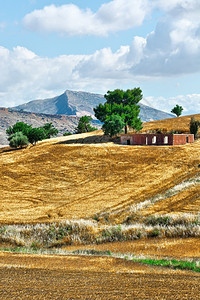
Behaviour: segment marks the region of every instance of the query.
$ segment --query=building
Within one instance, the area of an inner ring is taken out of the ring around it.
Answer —
[[[194,135],[192,134],[123,134],[125,135],[121,135],[120,140],[121,144],[126,145],[183,145],[189,143],[193,143],[194,141]]]

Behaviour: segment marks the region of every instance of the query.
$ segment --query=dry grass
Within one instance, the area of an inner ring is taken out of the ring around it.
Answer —
[[[199,246],[200,228],[199,208],[200,202],[200,141],[182,146],[123,146],[113,142],[103,136],[101,131],[93,133],[52,139],[29,148],[15,151],[3,148],[0,149],[0,247],[21,247],[28,247],[28,251],[44,248],[52,251],[52,247],[59,247],[58,252],[79,250],[112,251],[115,255],[128,254],[143,257],[190,259],[199,262],[200,256]],[[1,282],[0,299],[60,299],[64,298],[125,299],[197,299],[199,295],[199,274],[186,271],[169,270],[141,265],[137,263],[110,257],[91,257],[15,254],[0,252],[0,268]],[[188,131],[189,117],[177,118],[144,124],[144,130],[159,129]]]
[[[194,116],[196,120],[200,120],[200,114],[195,114],[197,115],[191,115],[179,117],[177,117],[170,119],[166,119],[157,121],[147,122],[149,123],[144,123],[143,130],[141,131],[146,131],[150,130],[161,129],[165,132],[170,132],[171,130],[175,130],[189,133],[189,126],[191,118],[192,117]]]
[[[141,146],[129,147],[109,143],[93,144],[60,144],[58,139],[54,139],[45,143],[41,143],[32,148],[8,152],[1,152],[0,157],[0,182],[1,198],[0,223],[20,223],[51,222],[69,219],[92,218],[96,215],[102,217],[101,221],[108,220],[112,223],[120,223],[125,219],[131,206],[144,202],[159,194],[165,193],[168,189],[199,174],[199,164],[200,142],[183,146],[165,147],[150,146],[152,147]],[[183,212],[192,210],[196,212],[199,206],[199,181],[191,188],[173,197],[180,197],[179,205],[175,205],[176,201],[172,201],[173,211]],[[171,202],[169,197],[169,202],[165,200],[160,213],[169,213]],[[159,212],[156,205],[155,210],[151,207],[151,213]],[[185,201],[184,193],[187,193],[187,201]],[[62,137],[62,142],[68,139]]]

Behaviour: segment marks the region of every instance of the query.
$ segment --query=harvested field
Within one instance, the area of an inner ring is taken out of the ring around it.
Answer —
[[[156,259],[165,258],[175,258],[179,260],[190,259],[188,260],[198,259],[200,260],[200,238],[165,238],[163,239],[155,238],[153,239],[144,239],[132,241],[106,243],[98,245],[66,246],[61,248],[70,251],[74,251],[79,250],[83,251],[87,249],[88,250],[105,251],[110,251],[115,254],[131,254],[139,257],[148,256],[152,258],[158,258]]]
[[[8,148],[0,148],[0,248],[11,248],[32,251],[44,248],[53,251],[53,247],[61,248],[60,251],[75,251],[79,250],[110,251],[123,256],[129,253],[139,257],[172,258],[200,261],[200,217],[199,213],[200,199],[200,141],[182,146],[124,146],[117,144],[117,139],[112,142],[103,136],[101,131],[91,133],[51,139],[37,144],[37,146],[12,151]],[[200,290],[200,274],[189,271],[181,271],[145,265],[112,257],[17,254],[0,252],[0,299],[198,299]],[[145,125],[144,130],[162,128],[166,130],[174,129],[188,131],[189,117],[180,117]]]
[[[200,114],[195,114],[197,115],[192,115],[177,117],[169,119],[165,119],[157,121],[148,122],[143,124],[143,128],[142,131],[151,130],[160,129],[167,132],[172,131],[170,130],[175,130],[189,133],[189,126],[191,118],[191,117],[195,117],[196,120],[200,120]]]
[[[41,143],[34,147],[15,151],[4,152],[1,148],[0,159],[0,188],[1,192],[0,223],[20,223],[51,222],[69,219],[94,218],[98,214],[100,221],[105,222],[105,214],[110,223],[122,223],[134,210],[134,206],[144,202],[159,194],[163,194],[171,188],[199,175],[200,141],[183,146],[170,146],[166,147],[160,146],[124,146],[106,143],[83,145],[85,144],[67,144],[70,140],[68,137]],[[150,208],[151,212],[145,211],[143,215],[157,213],[169,213],[170,209],[174,212],[187,212],[191,210],[196,214],[199,209],[199,191],[200,183],[198,179],[194,185],[182,193],[181,187],[174,199],[168,197],[168,201],[158,203]]]
[[[55,257],[49,256],[24,255],[5,253],[0,253],[1,264],[0,265],[0,274],[1,278],[0,287],[0,295],[1,299],[182,299],[198,299],[200,287],[200,275],[194,272],[173,270],[151,267],[133,262],[114,258],[102,257],[67,256],[69,257],[59,256]]]

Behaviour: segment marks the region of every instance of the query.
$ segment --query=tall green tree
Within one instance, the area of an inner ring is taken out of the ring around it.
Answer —
[[[125,133],[127,133],[127,128],[128,126],[138,131],[142,128],[142,124],[141,120],[139,116],[140,110],[140,106],[137,104],[141,101],[143,96],[140,88],[136,88],[132,89],[129,89],[125,91],[118,89],[112,91],[108,91],[104,96],[107,101],[103,104],[99,104],[95,109],[94,107],[95,117],[104,123],[107,117],[113,115],[117,115],[121,118],[124,123]]]
[[[92,121],[92,117],[90,116],[85,116],[87,115],[83,116],[79,119],[78,125],[75,129],[77,134],[80,133],[84,133],[93,131],[97,130],[96,128],[91,126],[90,122]]]
[[[123,130],[124,126],[125,125],[123,120],[122,119],[119,115],[115,115],[114,114],[107,116],[102,127],[103,130],[105,135],[109,135],[111,137],[115,136],[117,134]]]
[[[184,107],[178,105],[178,104],[170,111],[173,113],[178,117],[182,114],[183,108]]]

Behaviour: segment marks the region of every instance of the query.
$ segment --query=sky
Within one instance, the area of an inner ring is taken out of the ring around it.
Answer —
[[[200,0],[86,0],[65,1],[61,0],[0,0],[0,106],[11,107],[33,100],[53,97],[61,94],[66,90],[84,91],[94,93],[106,94],[108,90],[141,88],[143,93],[143,103],[152,107],[168,112],[177,104],[184,108],[183,115],[200,113]]]

